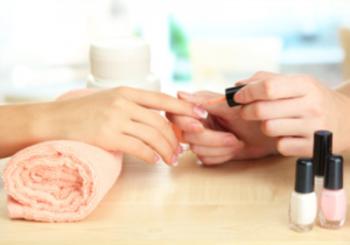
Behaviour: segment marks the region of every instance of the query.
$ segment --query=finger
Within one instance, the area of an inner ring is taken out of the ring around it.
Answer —
[[[184,133],[183,137],[185,141],[191,144],[193,144],[205,146],[214,146],[218,147],[223,146],[236,146],[241,144],[241,142],[231,133],[224,132],[220,131],[215,131],[210,129],[206,129],[201,132],[197,133]]]
[[[125,107],[128,111],[129,114],[130,112],[130,118],[134,121],[142,123],[152,127],[152,128],[157,130],[160,131],[163,136],[168,142],[171,146],[174,152],[175,151],[179,145],[179,143],[175,133],[171,125],[167,120],[167,119],[161,116],[158,112],[147,109],[140,106],[129,101],[127,101],[127,106]]]
[[[228,155],[230,155],[243,148],[241,147],[243,146],[231,147],[233,146],[227,147],[212,147],[197,145],[190,145],[190,148],[192,152],[199,156],[204,157],[218,157]]]
[[[277,142],[277,149],[279,153],[285,156],[300,156],[311,157],[312,155],[312,140],[307,138],[295,137],[282,137],[284,138],[280,138]]]
[[[112,151],[118,150],[130,155],[132,155],[146,162],[151,163],[156,163],[160,161],[159,157],[151,147],[145,144],[145,143],[138,139],[130,136],[124,135],[118,135],[120,136],[116,136],[116,140],[113,145],[115,146],[115,149],[109,149]]]
[[[305,76],[275,76],[270,78],[254,82],[248,84],[235,94],[235,99],[238,103],[245,104],[250,103],[255,101],[266,100],[274,100],[286,98],[292,98],[304,96],[308,92],[309,88],[308,80],[303,78]]]
[[[282,99],[274,101],[264,101],[254,102],[247,105],[242,106],[241,111],[241,117],[246,120],[266,120],[282,118],[291,117],[299,117],[303,116],[304,111],[300,109],[305,107],[304,100],[298,98],[296,99]]]
[[[309,135],[310,129],[311,128],[308,121],[298,118],[289,118],[287,119],[276,119],[264,121],[261,124],[261,128],[263,133],[267,136],[271,137],[300,136],[300,137]]]
[[[249,83],[256,82],[261,80],[270,78],[279,74],[270,72],[263,71],[259,71],[260,72],[256,72],[254,75],[247,79],[237,81],[236,84],[237,85],[245,85]]]
[[[268,79],[276,76],[280,74],[266,71],[259,71],[254,74],[253,75],[251,78],[253,80],[255,80]]]
[[[205,157],[199,156],[198,158],[200,162],[204,165],[217,165],[222,164],[234,158],[234,154],[233,153],[228,155],[223,156],[213,157]]]
[[[171,96],[161,93],[125,87],[120,87],[115,91],[119,91],[124,96],[129,99],[140,105],[150,108],[158,110],[162,110],[176,114],[191,116],[197,118],[207,118],[207,112],[201,107],[188,102],[187,101],[179,100]]]
[[[191,117],[178,115],[167,113],[167,118],[173,123],[180,129],[183,131],[188,132],[200,132],[204,130],[204,127],[202,123],[197,119]]]
[[[180,91],[179,93],[178,91],[178,96],[180,99],[188,101],[195,104],[199,104],[211,115],[222,117],[226,117],[228,113],[233,113],[238,112],[239,108],[231,108],[225,103],[221,103],[214,105],[208,105],[207,102],[213,99],[220,98],[224,96],[223,94],[214,93],[207,91],[202,91],[192,94]]]
[[[153,128],[147,125],[141,123],[133,122],[128,124],[126,128],[123,131],[123,133],[136,138],[142,141],[153,148],[153,150],[159,154],[166,163],[171,164],[175,163],[177,160],[177,156],[168,142],[162,135],[160,132]]]

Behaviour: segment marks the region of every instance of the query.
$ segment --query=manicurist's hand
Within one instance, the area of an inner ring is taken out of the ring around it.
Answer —
[[[165,111],[182,115],[186,115],[197,119],[206,117],[206,111],[200,107],[164,94],[123,87],[118,88],[102,91],[81,97],[64,100],[51,103],[46,109],[45,114],[41,121],[40,126],[37,126],[36,134],[43,140],[54,138],[55,139],[59,138],[77,140],[83,141],[103,148],[112,151],[121,151],[133,155],[150,163],[154,163],[159,161],[160,157],[169,164],[175,164],[177,161],[177,157],[181,150],[179,143],[170,124],[166,118],[162,117],[158,111]]]
[[[350,125],[349,121],[350,109],[350,98],[345,94],[330,89],[324,86],[313,77],[305,75],[284,75],[265,72],[259,72],[249,79],[243,82],[248,84],[235,95],[235,100],[243,105],[240,113],[242,118],[247,121],[260,123],[262,132],[267,136],[277,138],[277,149],[281,154],[289,156],[311,156],[312,152],[313,136],[314,131],[322,129],[326,129],[332,131],[334,135],[334,151],[339,152],[350,148]]]
[[[241,116],[241,107],[230,108],[226,104],[222,103],[214,106],[208,106],[205,108],[209,113],[208,119],[200,120],[192,117],[181,115],[177,115],[170,113],[167,114],[168,118],[176,125],[183,130],[183,140],[189,144],[191,150],[195,153],[202,164],[211,165],[220,164],[229,160],[235,160],[259,158],[276,153],[275,146],[275,139],[265,136],[262,132],[260,126],[260,122],[254,121],[246,121]],[[178,93],[178,97],[183,100],[196,104],[203,104],[211,99],[223,96],[223,95],[206,91],[202,91],[192,94],[181,92]]]

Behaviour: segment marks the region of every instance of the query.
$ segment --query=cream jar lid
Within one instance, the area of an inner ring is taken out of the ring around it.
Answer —
[[[148,44],[144,41],[142,39],[130,37],[125,37],[121,38],[117,38],[93,42],[90,48],[90,62],[91,74],[95,77],[96,81],[111,80],[115,81],[136,80],[145,79],[150,72],[150,49]]]

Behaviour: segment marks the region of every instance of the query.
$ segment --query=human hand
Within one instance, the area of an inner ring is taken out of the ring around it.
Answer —
[[[187,102],[178,100],[170,96],[164,94],[125,87],[114,88],[116,89],[105,90],[90,94],[90,91],[80,93],[76,99],[69,96],[63,100],[51,103],[46,112],[47,116],[44,117],[37,131],[37,136],[44,138],[50,135],[47,139],[60,139],[58,138],[84,141],[110,151],[121,151],[133,155],[150,163],[158,162],[161,156],[166,163],[171,164],[176,164],[178,154],[182,151],[170,123],[155,110],[163,110],[178,114],[190,116],[196,118],[202,118],[206,117],[206,111],[199,107]]]
[[[205,107],[209,114],[208,118],[200,120],[187,116],[168,113],[166,117],[183,131],[183,138],[185,142],[189,143],[191,149],[197,156],[201,163],[208,165],[220,164],[229,160],[237,160],[259,158],[276,153],[275,146],[275,140],[264,135],[261,131],[259,122],[243,120],[240,114],[241,108],[239,107],[230,108],[225,104],[217,104],[219,105]],[[208,100],[223,96],[219,94],[206,91],[202,91],[192,94],[181,92],[178,93],[178,97],[183,100],[196,104],[204,105]]]
[[[349,139],[350,131],[348,122],[349,118],[350,98],[343,94],[332,90],[324,86],[313,77],[305,75],[284,75],[265,72],[258,72],[251,78],[242,83],[248,84],[235,95],[235,101],[243,104],[241,111],[241,115],[243,119],[251,122],[261,122],[261,128],[263,133],[268,136],[277,138],[276,149],[282,154],[288,156],[312,156],[313,135],[316,130],[329,130],[333,132],[334,138],[333,148],[336,153],[350,148]]]

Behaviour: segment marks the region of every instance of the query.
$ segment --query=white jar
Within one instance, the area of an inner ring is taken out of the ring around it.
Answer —
[[[125,86],[149,90],[156,91],[160,91],[160,82],[150,71],[150,49],[148,44],[144,41],[142,39],[130,37],[125,37],[121,38],[118,38],[95,42],[90,46],[90,67],[91,73],[88,79],[87,86],[91,88],[108,88],[121,86]]]

